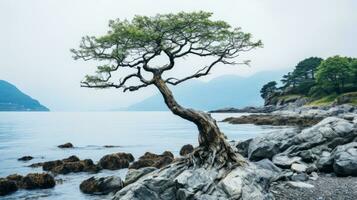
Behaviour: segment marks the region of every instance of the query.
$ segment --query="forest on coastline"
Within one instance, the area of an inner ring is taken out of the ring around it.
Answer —
[[[271,81],[263,86],[260,92],[261,96],[265,101],[265,105],[275,105],[291,101],[295,101],[298,99],[304,99],[307,104],[313,106],[321,106],[334,104],[349,103],[355,105],[357,104],[357,58],[345,57],[337,55],[326,59],[315,57],[307,58],[301,61],[294,67],[293,71],[288,73],[282,77],[281,82]]]

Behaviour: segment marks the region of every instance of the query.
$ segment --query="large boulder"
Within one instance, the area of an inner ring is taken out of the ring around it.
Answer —
[[[274,161],[275,160],[283,161],[283,157],[289,163],[292,157],[300,157],[305,162],[316,162],[323,156],[323,152],[330,152],[338,146],[348,143],[355,139],[357,136],[357,131],[355,126],[351,122],[344,119],[333,117],[328,117],[314,126],[305,129],[299,132],[297,129],[289,129],[268,134],[255,138],[249,143],[248,154],[248,159],[255,161],[266,158],[271,159],[275,164],[279,165],[279,163]]]
[[[56,183],[55,182],[54,178],[50,174],[44,173],[31,173],[22,178],[21,183],[21,188],[28,189],[45,189],[54,187]]]
[[[164,167],[173,162],[174,158],[173,154],[167,150],[160,155],[148,152],[147,152],[136,161],[132,163],[129,167],[129,169],[138,169],[146,167],[151,167],[160,168]]]
[[[18,188],[15,182],[7,179],[1,178],[0,179],[0,196],[2,196],[10,194],[18,190]]]
[[[106,194],[120,190],[124,186],[123,181],[118,177],[114,176],[110,176],[108,177],[104,177],[98,178],[92,177],[88,179],[83,181],[80,185],[80,189],[83,193],[90,194],[96,194],[101,195]]]
[[[148,174],[143,176],[132,183],[127,185],[115,194],[113,200],[134,200],[145,199],[149,200],[164,199],[177,199],[181,200],[188,199],[259,199],[272,199],[272,196],[267,192],[268,186],[276,174],[275,172],[261,168],[254,164],[249,162],[245,165],[226,172],[225,168],[218,169],[214,168],[191,168],[182,163],[174,163],[168,167],[158,170],[153,171]]]
[[[32,167],[38,167],[42,166],[43,171],[49,171],[55,174],[64,174],[82,172],[89,172],[94,173],[98,172],[101,168],[99,166],[95,165],[91,159],[87,159],[81,160],[76,156],[73,155],[69,157],[61,160],[59,160],[49,161],[41,163],[35,163],[29,166]]]
[[[339,146],[333,151],[331,155],[331,159],[333,159],[333,167],[334,171],[337,175],[344,176],[357,176],[357,142],[353,142],[348,144]]]
[[[130,162],[134,161],[134,157],[129,153],[114,153],[116,154],[112,154],[106,155],[100,159],[99,163],[98,164],[104,169],[115,170],[124,168],[128,168]]]
[[[278,130],[269,134],[263,135],[264,136],[259,136],[251,140],[247,140],[250,142],[247,144],[244,143],[246,142],[242,142],[242,146],[238,144],[237,148],[240,149],[245,145],[248,145],[248,149],[246,146],[248,158],[253,161],[257,161],[266,158],[270,159],[276,154],[281,152],[287,148],[288,146],[292,144],[290,141],[292,137],[296,136],[297,130],[295,129],[281,129],[283,130]]]
[[[99,171],[101,169],[96,165],[95,165],[91,159],[87,159],[78,161],[70,162],[63,162],[62,164],[51,169],[51,173],[52,172],[56,174],[65,174],[81,172],[90,172],[95,173]]]

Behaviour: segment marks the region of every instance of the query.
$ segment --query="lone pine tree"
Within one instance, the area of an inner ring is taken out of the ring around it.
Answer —
[[[95,75],[87,75],[80,86],[91,88],[116,88],[125,91],[135,91],[150,86],[155,86],[161,93],[166,104],[172,113],[192,122],[197,126],[199,133],[199,145],[190,156],[190,163],[195,165],[208,164],[223,166],[242,163],[241,156],[234,152],[217,125],[215,120],[207,113],[181,106],[175,99],[168,85],[177,85],[186,81],[208,75],[215,66],[222,65],[248,64],[248,60],[238,63],[234,59],[241,54],[261,46],[261,41],[252,41],[251,34],[242,32],[240,28],[233,28],[227,23],[223,21],[216,21],[211,19],[212,13],[202,12],[182,12],[175,14],[159,14],[153,17],[141,16],[135,16],[131,21],[118,19],[110,21],[108,34],[98,37],[83,37],[78,50],[72,49],[75,59],[92,60],[102,64],[98,66]],[[188,76],[182,77],[165,77],[165,73],[177,67],[178,60],[193,57],[191,56],[201,57],[209,63]],[[158,66],[153,61],[159,57],[166,60],[165,64]],[[118,73],[130,70],[134,70],[118,79]]]

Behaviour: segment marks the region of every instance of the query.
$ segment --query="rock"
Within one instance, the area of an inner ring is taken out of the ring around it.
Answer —
[[[143,176],[150,173],[151,172],[156,170],[158,168],[152,167],[143,167],[145,168],[137,169],[129,169],[126,175],[124,184],[127,185],[128,185],[134,182]]]
[[[273,156],[281,152],[287,148],[287,147],[292,145],[291,141],[290,143],[292,137],[293,137],[297,134],[297,130],[293,129],[282,129],[284,130],[280,130],[261,136],[259,136],[253,139],[249,142],[248,155],[249,160],[253,161],[257,161],[265,158],[272,159]]]
[[[122,146],[116,145],[105,145],[102,147],[107,148],[117,148]]]
[[[248,124],[263,125],[284,126],[295,126],[306,127],[311,126],[316,124],[322,120],[323,119],[319,117],[297,116],[288,116],[272,114],[267,115],[259,114],[253,114],[251,115],[245,115],[238,117],[230,117],[223,120],[223,122],[227,122],[233,124]]]
[[[237,108],[226,108],[210,111],[208,112],[211,113],[269,113],[274,111],[278,109],[278,107],[271,105],[266,105],[268,106],[258,107],[254,107],[250,106],[239,109]]]
[[[106,194],[120,190],[124,186],[123,181],[118,177],[114,176],[110,176],[108,177],[104,177],[98,178],[92,177],[88,179],[83,181],[80,185],[80,189],[83,193],[90,194],[97,194],[101,195]]]
[[[261,168],[252,163],[249,163],[243,167],[238,167],[229,172],[227,172],[223,169],[217,171],[215,168],[206,168],[202,167],[190,168],[181,163],[174,163],[168,167],[164,168],[160,170],[156,170],[140,178],[134,182],[126,186],[115,194],[113,200],[139,200],[144,199],[148,200],[165,199],[240,199],[272,199],[271,195],[267,192],[268,186],[273,177],[276,173]]]
[[[333,162],[333,158],[331,158],[331,153],[326,151],[324,151],[321,153],[321,157],[317,160],[316,165],[316,166],[319,170],[319,171],[328,173],[333,171],[333,166],[332,168]]]
[[[285,168],[290,168],[290,167],[293,163],[297,163],[301,161],[301,158],[299,157],[291,157],[291,158],[285,155],[277,155],[273,157],[272,161],[275,165]]]
[[[31,156],[24,156],[18,159],[20,161],[28,161],[33,159],[33,157]]]
[[[49,161],[41,163],[36,163],[29,166],[31,167],[35,167],[42,166],[43,170],[46,171],[50,171],[55,174],[64,174],[82,172],[88,172],[95,173],[99,171],[100,167],[94,164],[92,160],[90,159],[81,160],[76,156],[73,155],[69,157],[61,160],[59,160]]]
[[[235,145],[238,151],[238,154],[239,152],[242,156],[247,157],[248,157],[248,153],[249,147],[250,144],[253,139],[249,139],[244,141],[239,141],[237,145]],[[253,158],[255,158],[254,156],[256,155],[253,155]]]
[[[291,165],[291,169],[296,172],[301,173],[301,172],[305,172],[307,168],[307,166],[303,164],[294,163]]]
[[[273,171],[279,173],[281,173],[282,170],[273,163],[268,159],[265,159],[261,160],[257,162],[255,162],[256,165],[267,170]]]
[[[298,173],[300,174],[295,174],[291,176],[291,180],[294,181],[306,181],[310,178],[306,175],[308,174],[302,173]]]
[[[337,147],[332,154],[334,162],[333,163],[333,168],[335,173],[340,176],[357,176],[357,142],[353,142],[348,144]]]
[[[63,161],[61,160],[57,160],[53,161],[48,161],[43,163],[42,166],[43,170],[45,171],[49,171],[58,166],[62,165],[63,163]]]
[[[23,177],[23,176],[16,174],[12,174],[6,177],[7,180],[15,181],[13,182],[18,183],[22,181]]]
[[[37,173],[31,173],[22,178],[21,187],[25,189],[45,189],[54,187],[56,183],[55,182],[54,178],[50,175],[46,173],[41,173],[43,174]]]
[[[60,165],[55,167],[51,169],[51,173],[52,172],[56,174],[64,174],[82,172],[91,172],[95,173],[99,171],[100,170],[99,167],[95,165],[91,159],[85,159],[85,160],[70,162],[65,162]]]
[[[318,171],[318,170],[315,164],[313,164],[309,165],[306,169],[306,173],[310,174],[314,172]]]
[[[291,177],[295,174],[290,170],[284,170],[276,176],[273,181],[275,182],[280,181],[286,181],[291,180]]]
[[[161,168],[166,166],[171,163],[174,159],[174,157],[172,153],[168,151],[165,151],[160,155],[148,152],[147,152],[136,161],[132,163],[129,167],[129,169],[139,169],[145,167],[152,167]]]
[[[318,175],[316,172],[312,172],[310,175],[309,179],[314,180],[314,181],[317,180],[319,176]]]
[[[292,129],[276,132],[254,138],[249,144],[248,151],[248,158],[253,161],[255,161],[266,158],[272,159],[273,163],[280,167],[290,168],[291,164],[303,161],[310,164],[315,164],[320,171],[327,172],[333,171],[333,163],[334,159],[329,155],[336,147],[352,142],[353,140],[357,140],[357,127],[351,122],[344,119],[333,117],[328,117],[314,126],[302,130]]]
[[[133,154],[121,153],[114,153],[116,154],[112,154],[106,155],[100,159],[99,163],[97,164],[99,165],[104,169],[115,170],[129,167],[129,162],[132,162],[134,159],[135,158],[131,155]]]
[[[77,157],[78,156],[73,155],[67,158],[63,159],[62,158],[62,162],[76,162],[81,160]]]
[[[149,167],[153,167],[155,163],[155,160],[151,159],[140,159],[132,163],[129,167],[129,169],[137,169]]]
[[[10,194],[18,190],[18,188],[15,182],[13,181],[2,178],[0,178],[0,196],[2,196]]]
[[[314,188],[314,186],[310,184],[302,182],[296,181],[288,181],[286,184],[289,186],[297,188]]]
[[[58,144],[58,148],[73,148],[74,147],[73,144],[68,142],[68,143],[63,144],[59,145]]]
[[[193,152],[194,148],[191,144],[187,144],[185,145],[181,148],[179,155],[180,154],[182,156],[184,156]]]

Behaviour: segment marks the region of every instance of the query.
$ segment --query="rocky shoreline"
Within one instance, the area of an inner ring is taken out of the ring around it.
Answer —
[[[262,114],[256,114],[239,118],[232,118],[223,120],[230,123],[248,123],[272,125],[283,125],[296,126],[296,129],[280,129],[275,132],[244,141],[232,141],[231,144],[237,152],[244,156],[245,164],[233,168],[229,171],[225,168],[187,165],[187,159],[194,154],[195,148],[191,145],[184,145],[180,152],[181,157],[176,157],[170,152],[166,151],[161,154],[155,154],[147,152],[136,160],[130,153],[119,152],[105,155],[96,164],[90,159],[80,159],[74,155],[64,159],[32,164],[28,167],[41,167],[45,173],[22,176],[14,174],[0,180],[0,195],[10,194],[20,189],[38,189],[55,187],[57,174],[67,175],[73,173],[84,173],[95,174],[102,170],[115,170],[129,168],[125,179],[115,176],[101,177],[93,176],[85,180],[78,186],[83,193],[94,195],[110,195],[115,199],[231,199],[350,199],[355,192],[354,188],[357,180],[357,108],[347,105],[323,109],[300,108],[292,110],[280,110]],[[63,148],[75,148],[71,143],[57,146]],[[23,156],[19,161],[31,160],[32,156]]]

